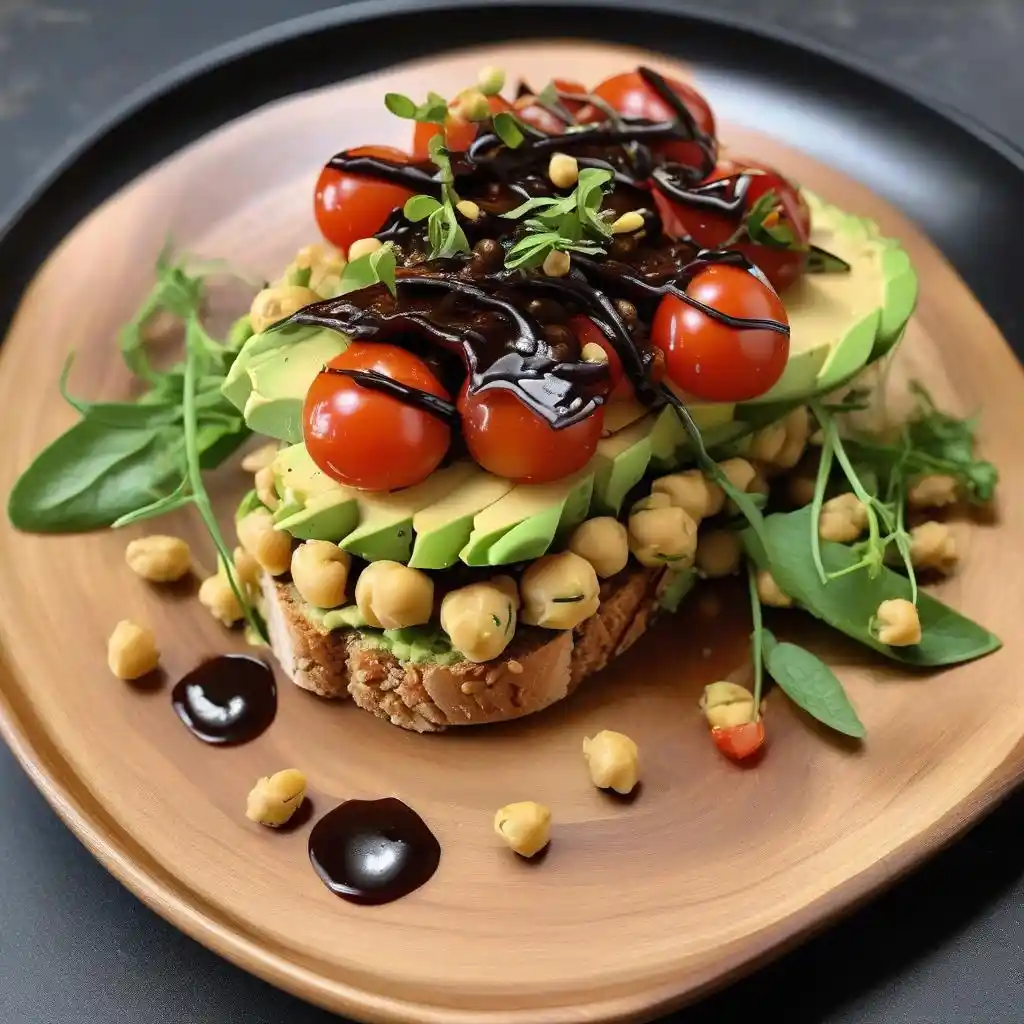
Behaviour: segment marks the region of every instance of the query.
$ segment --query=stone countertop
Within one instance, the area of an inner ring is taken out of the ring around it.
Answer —
[[[324,1024],[337,1018],[298,1002],[222,961],[166,924],[123,889],[79,846],[0,743],[0,864],[0,1020],[12,1024],[135,1024],[234,1024]],[[674,1024],[703,1024],[736,1018],[853,1024],[897,1022],[1016,1024],[1024,1018],[1024,973],[1020,967],[1024,936],[1024,860],[1019,851],[1024,797],[1017,795],[955,845],[866,909],[753,977],[673,1018]],[[0,0],[0,210],[18,195],[56,151],[132,89],[189,57],[267,24],[333,5],[315,0],[175,0]],[[799,33],[860,62],[874,65],[915,91],[957,108],[1024,148],[1024,0],[715,0],[715,10]]]

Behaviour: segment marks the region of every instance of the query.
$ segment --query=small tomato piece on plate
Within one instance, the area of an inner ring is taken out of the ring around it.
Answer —
[[[763,719],[759,717],[757,721],[747,722],[737,725],[711,728],[711,732],[713,741],[718,750],[730,759],[738,761],[750,758],[763,747],[765,740],[765,728]]]
[[[449,114],[445,122],[444,128],[446,148],[453,152],[465,152],[476,138],[480,127],[478,123]],[[431,139],[442,131],[441,125],[433,122],[417,122],[414,129],[413,142],[413,156],[418,159],[425,159],[429,157],[429,144]],[[512,110],[512,105],[499,94],[486,97],[492,114]]]

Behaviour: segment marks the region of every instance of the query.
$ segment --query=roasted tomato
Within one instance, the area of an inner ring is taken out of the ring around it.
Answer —
[[[315,192],[314,212],[321,232],[328,241],[344,251],[356,240],[371,236],[378,231],[395,208],[402,206],[413,193],[399,186],[325,166],[318,179]],[[352,156],[373,156],[397,163],[407,163],[410,157],[399,149],[383,146],[364,146],[349,151]]]
[[[580,422],[558,430],[554,429],[510,391],[496,389],[472,396],[465,387],[459,401],[464,438],[471,455],[483,468],[497,476],[523,483],[544,483],[565,477],[581,469],[593,456],[603,428],[604,412],[603,406]]]
[[[750,400],[768,391],[780,379],[789,358],[789,335],[763,327],[739,327],[725,322],[673,295],[666,295],[655,313],[651,333],[652,344],[664,353],[667,375],[675,385],[697,398],[708,401],[738,402]],[[717,264],[705,267],[696,273],[686,289],[686,294],[704,306],[732,318],[771,320],[787,326],[788,320],[783,305],[776,292],[757,275],[740,267]]]
[[[444,127],[446,148],[454,152],[465,152],[476,138],[480,124],[451,115],[447,119]],[[418,159],[426,159],[429,155],[429,141],[441,131],[441,126],[431,122],[416,122],[413,139],[413,155]],[[512,110],[512,105],[499,94],[487,97],[492,114]]]
[[[325,371],[317,375],[306,397],[303,421],[304,441],[312,459],[327,475],[345,485],[373,491],[387,491],[416,484],[428,477],[443,459],[450,443],[450,428],[436,416],[385,393],[362,386],[350,377]],[[354,342],[327,365],[332,369],[359,371],[373,370],[397,381],[447,400],[451,398],[425,363],[415,355],[391,344]]]
[[[763,718],[756,721],[748,722],[733,726],[715,727],[711,729],[712,739],[719,751],[732,760],[740,761],[752,757],[763,747],[765,740],[765,728]]]
[[[794,248],[754,243],[744,232],[732,247],[743,253],[762,270],[778,291],[788,287],[802,274],[807,258],[805,248],[810,238],[811,218],[809,207],[797,188],[780,173],[767,165],[741,157],[720,160],[713,173],[698,187],[751,172],[741,209],[732,217],[706,204],[674,202],[657,192],[655,197],[665,218],[666,228],[671,234],[690,237],[705,248],[718,248],[724,245],[741,229],[754,206],[770,192],[774,196],[776,217],[767,225],[770,230],[791,234]]]
[[[566,127],[565,122],[547,109],[535,103],[532,96],[524,96],[515,102],[514,107],[517,117],[524,122],[549,135],[557,135],[564,134]],[[587,91],[582,84],[575,81],[556,78],[552,82],[559,92],[573,94],[583,94]],[[562,100],[561,103],[568,113],[575,114],[586,105],[582,101]]]
[[[651,88],[638,71],[634,70],[610,77],[599,84],[593,93],[623,115],[658,121],[677,120],[676,112]],[[709,104],[699,92],[688,84],[666,77],[666,83],[686,107],[696,124],[711,140],[715,139],[715,120]],[[652,146],[668,160],[700,168],[705,158],[703,150],[696,142],[672,141]],[[591,106],[580,112],[579,119],[585,122],[603,121],[605,115],[595,107]]]

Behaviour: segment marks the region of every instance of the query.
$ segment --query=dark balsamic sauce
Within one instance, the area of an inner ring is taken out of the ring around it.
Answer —
[[[427,412],[451,426],[457,426],[460,418],[455,404],[429,392],[401,383],[375,370],[357,370],[326,366],[322,372],[348,377],[365,389],[379,391],[397,399],[402,402]]]
[[[243,655],[221,655],[205,661],[176,684],[172,692],[172,704],[178,716],[193,735],[204,742],[216,745],[235,745],[251,741],[263,733],[273,723],[277,708],[277,693],[273,673],[263,661]]]
[[[373,905],[388,903],[408,895],[426,883],[435,873],[441,857],[441,846],[423,819],[405,803],[394,797],[374,800],[348,800],[331,810],[314,825],[308,840],[309,857],[313,867],[326,886],[335,894],[354,903]]]

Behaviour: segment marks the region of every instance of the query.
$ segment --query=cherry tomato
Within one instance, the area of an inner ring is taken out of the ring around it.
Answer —
[[[450,443],[450,427],[435,416],[387,394],[361,386],[350,377],[323,372],[316,377],[307,394],[303,417],[303,435],[310,457],[327,475],[345,485],[367,490],[384,491],[409,486],[425,479],[441,463]],[[422,360],[401,348],[387,344],[353,342],[345,352],[331,360],[327,367],[351,370],[375,370],[395,380],[449,400],[449,395]]]
[[[766,392],[781,376],[788,360],[789,340],[787,335],[762,328],[737,328],[721,322],[674,295],[666,295],[658,306],[651,329],[651,342],[665,354],[667,376],[680,388],[702,400],[735,402],[749,400]],[[788,321],[782,302],[772,288],[743,268],[718,264],[699,270],[686,289],[687,295],[715,310],[734,317],[774,320],[785,325]]]
[[[594,89],[594,94],[624,115],[658,121],[676,120],[676,114],[650,87],[636,70],[616,75],[604,80]],[[667,77],[665,82],[682,101],[700,129],[714,141],[715,135],[715,119],[710,107],[702,95],[689,85]],[[651,147],[669,160],[699,167],[705,159],[701,147],[694,142],[673,141]],[[590,122],[604,119],[604,113],[591,106],[579,115],[581,121]]]
[[[810,237],[811,219],[809,207],[797,188],[776,170],[762,163],[741,157],[720,160],[715,169],[704,181],[708,183],[752,171],[758,172],[751,176],[741,216],[745,217],[759,199],[771,191],[777,197],[780,223],[791,229],[798,243],[806,245]],[[672,234],[689,236],[706,248],[717,248],[725,244],[742,222],[707,209],[680,203],[671,203],[659,193],[654,194],[663,213],[666,205],[671,209],[665,228]],[[790,285],[802,274],[807,258],[805,252],[754,244],[747,239],[733,246],[759,266],[776,289],[781,290]]]
[[[711,729],[712,738],[718,750],[731,759],[739,761],[749,758],[755,754],[762,748],[765,741],[765,730],[763,718],[759,718],[757,721],[744,723],[738,725],[722,727],[715,727]]]
[[[479,124],[449,115],[444,126],[446,147],[452,152],[463,152],[468,149],[477,136]],[[429,141],[441,131],[441,126],[431,122],[416,122],[413,139],[413,155],[418,159],[426,159],[429,155]],[[512,110],[512,105],[500,95],[488,96],[488,102],[492,113]]]
[[[561,118],[533,102],[534,96],[523,96],[513,104],[517,117],[524,122],[549,135],[562,135],[567,127]],[[585,86],[577,81],[555,78],[552,83],[560,92],[567,93],[582,94],[586,92]],[[586,106],[585,102],[572,100],[562,100],[561,104],[570,113],[575,114]]]
[[[513,394],[505,390],[494,390],[471,396],[465,388],[459,400],[464,438],[471,455],[483,468],[497,476],[522,483],[544,483],[565,477],[581,469],[593,456],[603,428],[604,408],[600,407],[584,420],[559,430],[554,429]]]
[[[634,396],[634,387],[625,374],[622,362],[614,346],[607,338],[604,333],[590,317],[583,315],[570,317],[569,325],[577,339],[581,350],[586,345],[591,343],[600,346],[607,355],[610,384],[610,398],[626,398]]]
[[[414,193],[400,186],[324,166],[316,185],[314,211],[320,231],[328,241],[344,251],[353,241],[374,235],[394,209],[401,206]],[[373,156],[397,163],[408,163],[409,155],[399,150],[385,146],[364,146],[348,151],[355,156]]]

